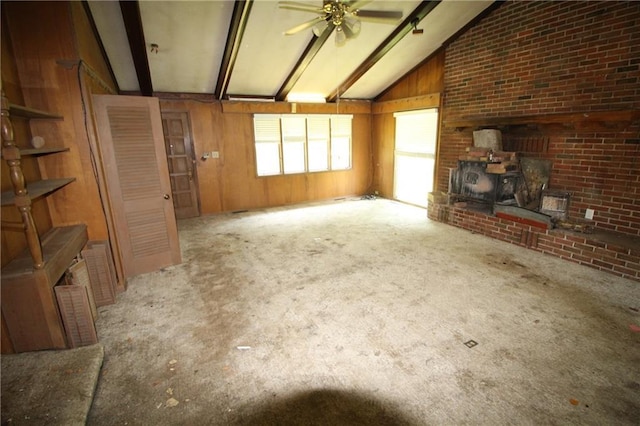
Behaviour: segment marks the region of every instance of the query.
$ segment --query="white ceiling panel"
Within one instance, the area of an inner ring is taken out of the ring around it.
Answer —
[[[130,46],[118,1],[89,0],[89,8],[121,91],[140,91],[135,64],[144,66],[143,58],[133,63],[132,52],[139,55],[144,47],[154,92],[214,94],[221,97],[232,95],[257,96],[276,96],[288,77],[295,69],[300,75],[290,92],[329,96],[337,91],[340,98],[373,99],[420,63],[494,1],[443,0],[417,26],[425,31],[423,35],[407,35],[364,74],[360,79],[344,89],[338,87],[366,63],[366,59],[379,48],[386,38],[422,3],[418,0],[374,0],[363,6],[364,10],[402,10],[403,16],[395,25],[362,20],[360,35],[337,48],[334,34],[321,46],[312,60],[304,52],[314,39],[311,27],[286,37],[283,32],[317,17],[324,0],[289,0],[311,7],[312,12],[279,8],[277,0],[254,0],[246,20],[243,36],[237,50],[228,83],[222,94],[215,92],[234,12],[234,0],[175,0],[169,1],[141,0],[137,2],[146,46]],[[137,15],[130,10],[127,22],[133,26],[137,24]],[[158,46],[158,53],[151,51],[151,43]],[[310,60],[304,69],[296,67]]]
[[[228,94],[243,95],[274,96],[283,84],[286,77],[294,67],[296,63],[310,41],[313,35],[310,29],[294,36],[284,36],[283,32],[300,23],[302,18],[308,18],[307,14],[295,11],[280,9],[276,1],[258,1],[253,4],[250,13],[248,22],[228,87]],[[318,1],[309,3],[317,7]]]
[[[105,50],[110,62],[112,69],[120,90],[127,91],[139,91],[139,85],[132,56],[130,51],[126,32],[118,2],[112,1],[101,1],[89,0],[88,3]]]
[[[143,1],[139,3],[145,39],[148,49],[149,66],[154,91],[167,92],[200,93],[212,93],[216,85],[233,10],[233,1]],[[152,43],[158,44],[158,53],[149,50]]]
[[[363,20],[361,24],[361,31],[358,37],[347,41],[343,46],[337,47],[334,41],[336,34],[332,34],[330,39],[320,50],[303,75],[293,87],[292,92],[299,93],[319,93],[326,97],[335,90],[340,83],[347,79],[358,66],[396,29],[397,25],[374,22],[368,22]],[[413,11],[420,2],[416,1],[374,1],[364,6],[364,10],[399,10],[403,12],[403,18],[398,21],[402,22]],[[311,18],[314,14],[308,14]]]
[[[493,1],[474,0],[475,1],[444,0],[418,24],[418,28],[423,29],[424,33],[420,35],[414,35],[410,32],[388,53],[343,94],[343,98],[358,99],[371,99],[375,97],[416,66],[434,52],[448,39],[485,9],[493,3]]]

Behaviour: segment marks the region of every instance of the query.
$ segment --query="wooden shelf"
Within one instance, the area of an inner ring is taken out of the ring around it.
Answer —
[[[48,112],[36,109],[14,104],[10,104],[9,110],[12,117],[19,117],[31,119],[40,119],[61,120],[64,118],[58,115],[52,114]]]
[[[34,270],[32,259],[28,250],[26,250],[20,255],[14,259],[1,270],[3,284],[8,280],[42,271],[50,277],[49,283],[52,287],[57,283],[58,279],[62,276],[74,258],[82,249],[87,241],[87,229],[85,224],[53,228],[41,236],[41,241],[45,263],[44,267],[39,270]]]
[[[27,188],[28,194],[31,200],[55,191],[76,180],[73,178],[63,178],[61,179],[51,179],[28,183]],[[13,205],[15,201],[15,193],[12,191],[6,191],[1,194],[1,205],[6,206]]]
[[[60,148],[38,148],[20,149],[21,156],[36,156],[52,154],[62,152],[66,152],[70,150],[68,147],[64,147]]]
[[[86,224],[52,228],[42,235],[38,231],[32,212],[31,200],[49,195],[77,179],[73,178],[47,179],[31,182],[24,176],[21,158],[28,156],[39,156],[69,151],[69,148],[46,147],[20,149],[15,144],[12,118],[44,120],[62,120],[62,117],[47,112],[13,104],[2,94],[2,156],[7,163],[12,189],[0,193],[0,205],[5,206],[16,206],[20,212],[21,222],[2,222],[3,230],[23,231],[26,241],[26,248],[15,256],[11,255],[11,261],[0,270],[3,329],[15,352],[21,352],[45,349],[62,349],[68,347],[64,326],[61,319],[54,287],[59,282],[87,242],[88,236]]]
[[[60,148],[33,148],[19,149],[20,157],[31,156],[37,156],[53,154],[62,152],[66,152],[70,150],[68,147],[64,147]]]
[[[444,121],[443,126],[447,128],[454,128],[459,130],[492,127],[520,126],[531,125],[548,125],[552,124],[569,125],[587,125],[591,123],[622,123],[640,120],[640,110],[617,110],[615,111],[596,111],[576,113],[545,114],[537,115],[501,117],[478,117]]]

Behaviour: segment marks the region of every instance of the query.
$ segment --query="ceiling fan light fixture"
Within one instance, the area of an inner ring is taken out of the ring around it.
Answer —
[[[323,4],[320,8],[296,1],[279,1],[279,8],[317,13],[317,17],[302,23],[286,31],[284,35],[292,35],[312,27],[313,34],[319,38],[324,34],[335,29],[335,46],[343,46],[347,40],[358,37],[361,27],[360,19],[378,22],[396,24],[402,17],[403,11],[377,10],[364,10],[360,8],[373,0],[323,0]],[[414,31],[418,30],[414,24]]]
[[[357,37],[361,29],[361,25],[360,21],[352,17],[346,17],[343,21],[343,30],[345,33],[347,38],[353,38]]]
[[[325,30],[327,29],[328,25],[327,21],[326,20],[322,20],[315,24],[312,29],[313,32],[316,37],[320,37]]]

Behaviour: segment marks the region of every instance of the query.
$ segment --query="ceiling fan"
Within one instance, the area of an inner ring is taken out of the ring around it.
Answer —
[[[402,18],[403,11],[364,10],[360,8],[373,0],[323,0],[323,6],[318,6],[292,1],[279,1],[279,8],[315,13],[319,16],[287,30],[284,35],[292,35],[312,27],[313,32],[318,38],[326,31],[336,30],[335,44],[341,47],[348,39],[355,38],[359,34],[361,25],[360,20],[385,23],[394,23]]]

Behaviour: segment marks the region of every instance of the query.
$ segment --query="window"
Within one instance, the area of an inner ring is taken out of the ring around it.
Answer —
[[[351,118],[343,116],[331,116],[331,161],[333,170],[340,169],[349,169],[351,166]]]
[[[438,109],[430,109],[407,112],[399,112],[394,114],[396,121],[394,168],[394,198],[420,206],[427,207],[428,192],[433,191],[433,183],[435,171],[435,158],[437,138],[438,116]]]
[[[330,161],[329,156],[330,151],[329,147],[330,141],[330,116],[311,116],[307,118],[308,156],[308,171],[311,172],[325,171],[329,170],[329,165]]]
[[[257,162],[257,172],[259,176],[280,174],[281,169],[280,160],[280,140],[281,140],[279,119],[275,116],[268,116],[254,116],[255,145],[256,157],[261,160]]]
[[[286,116],[281,118],[282,138],[282,146],[283,170],[285,174],[301,173],[306,171],[305,165],[306,143],[306,121],[304,117],[294,116]]]
[[[258,176],[264,176],[335,170],[345,170],[351,168],[351,129],[352,115],[303,115],[295,114],[271,115],[255,114],[254,120],[256,163]]]

